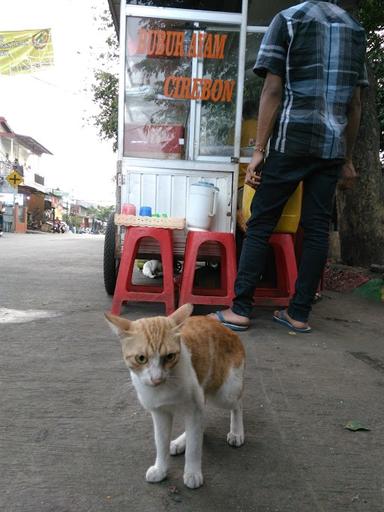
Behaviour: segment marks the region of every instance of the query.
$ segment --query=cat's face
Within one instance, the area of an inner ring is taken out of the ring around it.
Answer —
[[[180,339],[178,330],[169,322],[167,318],[158,317],[154,318],[143,319],[132,323],[131,329],[122,340],[123,357],[129,369],[136,373],[144,385],[156,386],[165,382],[169,376],[171,369],[177,364],[180,354]]]
[[[180,328],[183,322],[192,313],[192,306],[185,305],[169,317],[158,317],[148,318],[132,321],[111,315],[105,315],[113,330],[119,335],[121,341],[124,360],[130,370],[135,373],[143,384],[149,386],[157,386],[163,384],[170,377],[172,369],[177,365],[180,357]]]

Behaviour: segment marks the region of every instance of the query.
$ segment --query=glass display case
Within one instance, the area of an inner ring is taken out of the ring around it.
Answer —
[[[195,160],[200,156],[232,156],[234,148],[236,101],[236,82],[238,71],[239,31],[227,25],[163,19],[128,17],[126,31],[126,58],[124,130],[124,156],[144,158]]]

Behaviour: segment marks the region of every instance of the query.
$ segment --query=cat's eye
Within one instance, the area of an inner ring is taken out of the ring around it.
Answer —
[[[168,362],[171,362],[175,360],[176,356],[176,354],[174,353],[170,353],[165,356],[165,360]]]
[[[135,359],[137,363],[142,365],[147,363],[148,360],[146,356],[142,354],[135,356]]]

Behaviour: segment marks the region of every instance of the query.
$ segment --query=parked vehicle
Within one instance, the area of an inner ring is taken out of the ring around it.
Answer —
[[[55,233],[65,233],[67,230],[68,232],[68,225],[64,222],[58,219],[57,218],[53,224],[52,231]]]

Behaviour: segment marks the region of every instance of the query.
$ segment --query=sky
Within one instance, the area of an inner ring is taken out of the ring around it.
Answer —
[[[113,181],[117,157],[112,148],[112,141],[103,141],[98,137],[97,130],[86,120],[97,112],[97,107],[93,104],[90,91],[94,69],[101,67],[96,58],[106,47],[107,32],[100,30],[102,23],[93,19],[109,8],[107,0],[62,0],[58,2],[51,0],[12,0],[2,11],[0,19],[0,31],[51,28],[54,50],[55,65],[47,70],[28,75],[0,76],[0,117],[5,117],[13,132],[32,137],[53,153],[53,156],[42,155],[39,172],[44,175],[46,186],[60,189],[70,193],[76,198],[98,203],[113,204],[115,187]]]

